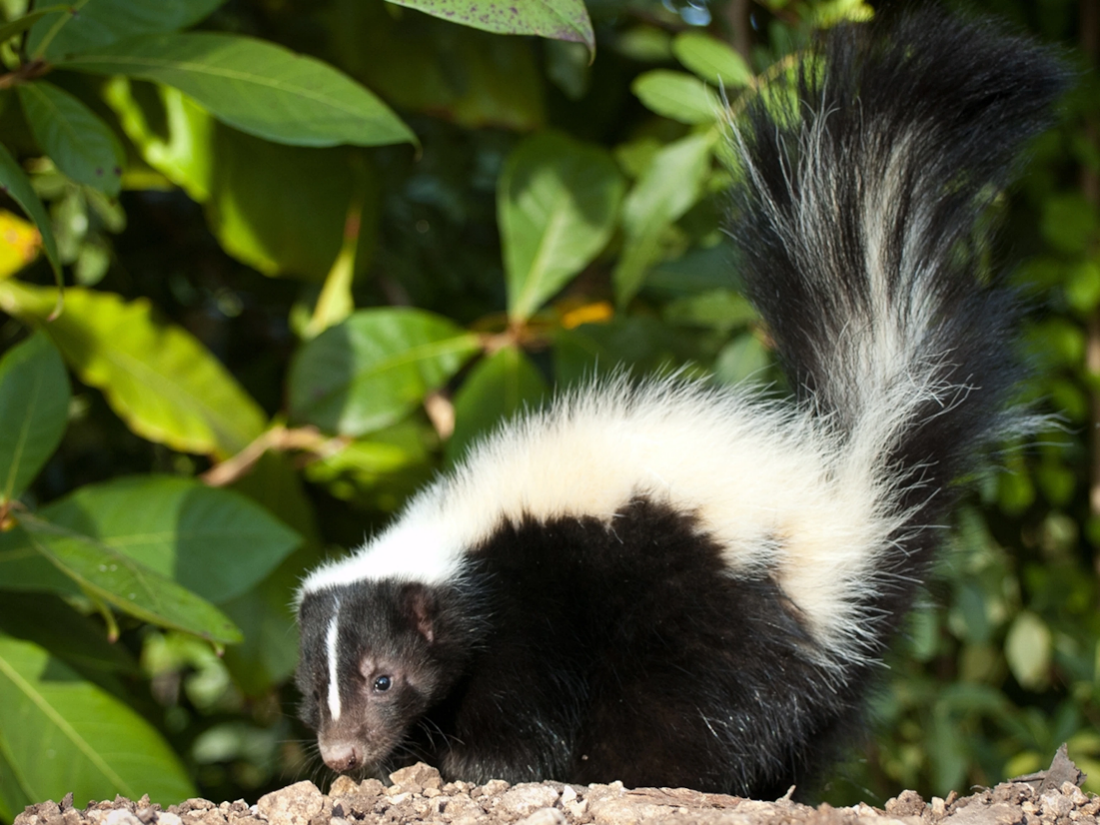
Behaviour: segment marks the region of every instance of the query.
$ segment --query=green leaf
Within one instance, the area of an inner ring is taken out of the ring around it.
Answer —
[[[188,27],[206,17],[214,10],[223,4],[226,0],[79,0],[60,9],[53,7],[43,12],[57,11],[35,25],[28,39],[28,52],[36,57],[44,57],[54,60],[62,56],[82,52],[110,44],[135,35],[174,31]]]
[[[718,85],[726,89],[733,89],[751,86],[754,79],[753,71],[743,57],[727,44],[700,32],[687,31],[679,34],[673,40],[672,49],[677,59],[688,69],[707,82]]]
[[[267,416],[205,347],[181,327],[156,322],[147,301],[124,302],[119,295],[72,287],[65,292],[65,313],[43,327],[84,383],[101,389],[114,410],[136,434],[179,450],[225,457],[241,450],[262,432]],[[9,281],[0,282],[0,308],[19,317],[44,321],[56,301],[56,291]]]
[[[5,147],[0,143],[0,191],[11,197],[34,223],[42,237],[42,244],[48,260],[53,270],[56,282],[60,285],[62,279],[60,257],[50,219],[42,203],[23,170]]]
[[[476,365],[454,397],[455,429],[446,446],[447,457],[453,461],[459,459],[473,442],[521,410],[536,408],[550,391],[539,370],[521,350],[508,345]]]
[[[718,133],[713,129],[701,134],[694,134],[671,143],[659,152],[625,199],[622,212],[622,223],[626,238],[623,251],[613,276],[617,299],[620,305],[627,303],[641,286],[648,267],[658,258],[663,231],[685,213],[699,198],[706,173],[709,169],[711,155]]]
[[[1052,652],[1052,638],[1051,633],[1045,622],[1037,614],[1024,610],[1017,615],[1010,628],[1005,641],[1005,655],[1010,668],[1016,679],[1024,689],[1041,690],[1049,681]]]
[[[277,142],[306,146],[332,146],[344,143],[367,146],[416,141],[415,135],[385,104],[363,87],[325,63],[265,41],[234,35],[203,32],[162,34],[132,38],[58,62],[59,67],[103,74],[120,74],[161,83],[183,91],[225,123],[259,137]]]
[[[451,377],[478,348],[478,336],[439,316],[417,309],[369,309],[354,313],[345,322],[330,328],[301,348],[292,362],[289,383],[289,406],[293,420],[310,423],[330,432],[356,436],[393,424],[421,403],[426,395]]]
[[[59,12],[69,12],[73,6],[66,4],[58,4],[30,12],[14,19],[0,27],[0,43],[4,42],[27,31],[45,16]]]
[[[135,800],[147,792],[151,800],[165,806],[195,795],[195,790],[178,758],[157,731],[124,703],[92,684],[39,646],[0,635],[0,748],[20,792],[32,800],[60,799],[72,791],[75,805],[82,808],[90,799],[110,799],[119,793]]]
[[[530,2],[516,3],[509,0],[388,0],[398,5],[409,7],[460,24],[500,34],[517,34],[536,35],[552,39],[586,43],[591,53],[595,52],[595,38],[591,22],[583,0],[534,0]]]
[[[56,449],[66,429],[70,396],[68,377],[59,354],[44,333],[38,333],[7,352],[0,361],[0,505],[6,504],[21,495]]]
[[[64,498],[40,509],[39,517],[69,531],[88,536],[216,604],[240,595],[265,578],[300,542],[301,538],[262,508],[238,493],[206,486],[192,479],[169,476],[140,476],[84,486]]]
[[[699,79],[685,73],[661,69],[656,69],[637,76],[630,88],[648,109],[660,115],[687,124],[713,123],[720,117],[723,107],[722,103],[715,92]]]
[[[598,254],[611,235],[625,184],[610,155],[603,149],[582,144],[560,135],[542,134],[523,141],[511,155],[499,179],[497,198],[508,290],[509,317],[516,322],[526,320]]]
[[[75,97],[47,82],[40,80],[16,87],[27,120],[42,151],[51,158],[60,171],[75,181],[96,188],[111,198],[120,192],[122,169],[125,163],[125,156],[121,145],[111,129],[83,103]]]
[[[90,596],[144,621],[189,633],[214,642],[231,644],[241,641],[240,631],[219,610],[205,600],[135,561],[129,556],[91,535],[48,522],[36,517],[24,515],[19,518],[19,525],[32,547]]]

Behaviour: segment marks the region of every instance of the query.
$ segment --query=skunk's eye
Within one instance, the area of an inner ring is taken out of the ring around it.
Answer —
[[[376,678],[373,683],[372,687],[377,692],[384,692],[389,690],[392,685],[392,681],[391,677],[387,675],[383,675]]]

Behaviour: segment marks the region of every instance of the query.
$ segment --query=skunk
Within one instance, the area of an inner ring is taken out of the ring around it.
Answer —
[[[1012,356],[1014,296],[982,273],[975,241],[983,211],[1007,180],[1022,143],[1046,126],[1064,77],[1058,61],[1045,49],[982,24],[923,10],[886,23],[837,27],[807,52],[789,82],[764,88],[732,133],[740,164],[730,229],[740,248],[739,271],[792,381],[792,399],[749,388],[720,388],[684,379],[594,382],[508,424],[473,449],[462,465],[415,496],[395,523],[351,556],[308,574],[299,591],[301,717],[317,732],[321,757],[333,770],[369,772],[421,758],[434,762],[448,778],[672,786],[756,796],[776,795],[818,770],[857,719],[863,698],[928,566],[944,517],[984,448],[1035,423],[1009,403],[1018,375]]]

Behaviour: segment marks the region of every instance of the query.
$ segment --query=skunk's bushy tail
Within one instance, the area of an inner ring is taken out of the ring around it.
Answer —
[[[1065,85],[1062,64],[1047,49],[1000,32],[989,23],[962,23],[939,12],[928,10],[868,26],[844,26],[830,32],[800,65],[794,93],[765,89],[749,107],[748,123],[737,128],[744,167],[731,230],[739,245],[746,290],[762,314],[806,412],[843,445],[838,475],[849,474],[882,493],[882,505],[900,520],[892,542],[899,550],[893,573],[911,576],[926,562],[933,543],[928,528],[950,502],[951,486],[981,447],[1026,425],[1026,418],[1004,406],[1018,376],[1011,341],[1016,312],[1011,292],[985,281],[977,256],[979,218],[1012,174],[1023,143],[1049,125],[1052,102]],[[873,602],[905,596],[912,588],[890,588],[887,576],[873,586]],[[898,617],[905,605],[894,604],[882,613]],[[797,108],[783,109],[784,100],[798,98]]]

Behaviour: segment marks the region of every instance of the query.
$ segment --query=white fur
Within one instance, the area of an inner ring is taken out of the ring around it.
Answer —
[[[331,719],[336,722],[341,717],[341,704],[339,692],[337,647],[338,637],[339,602],[337,600],[326,633],[326,653],[329,670],[328,701]]]

